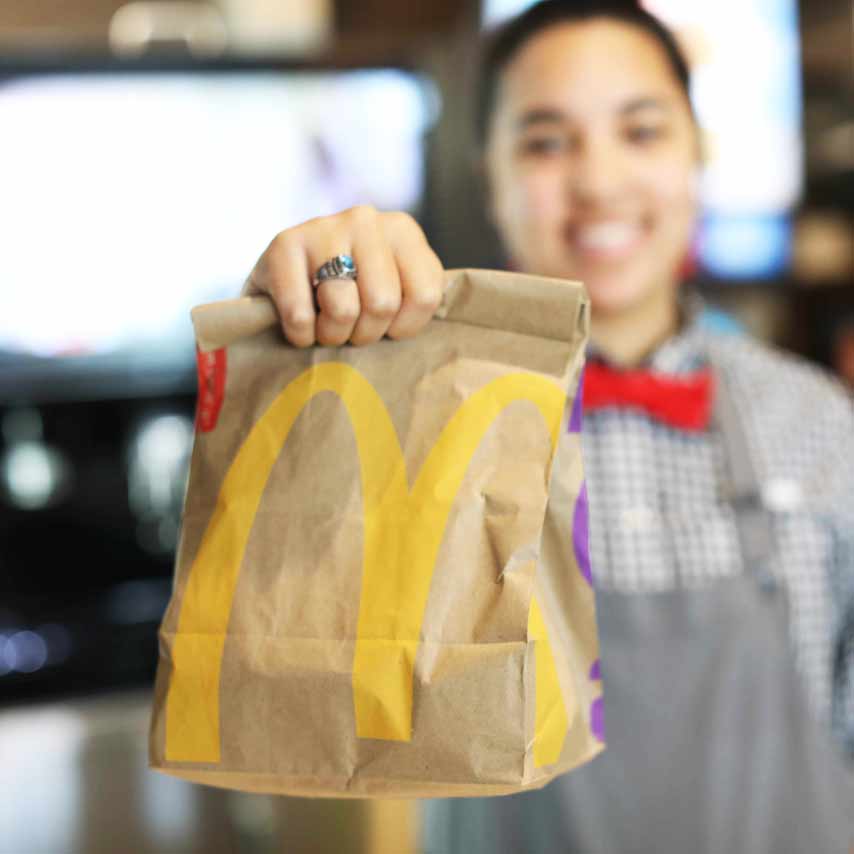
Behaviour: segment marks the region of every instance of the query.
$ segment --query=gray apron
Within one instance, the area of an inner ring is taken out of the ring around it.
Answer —
[[[685,589],[646,594],[597,591],[607,749],[591,763],[554,781],[543,790],[502,798],[426,802],[423,829],[425,854],[818,854],[846,854],[854,840],[854,778],[808,710],[802,682],[791,661],[786,592],[770,573],[769,560],[773,546],[772,520],[761,502],[743,431],[724,383],[720,382],[714,417],[726,443],[746,574],[695,590]]]

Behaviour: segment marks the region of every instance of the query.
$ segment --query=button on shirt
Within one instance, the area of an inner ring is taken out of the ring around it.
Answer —
[[[644,367],[666,374],[687,374],[710,364],[729,384],[746,433],[753,462],[762,484],[762,500],[773,513],[776,545],[773,569],[786,586],[790,605],[792,653],[816,718],[831,724],[843,750],[854,760],[854,410],[850,397],[820,369],[742,335],[713,333],[702,327],[700,304],[694,306],[683,329],[652,354]],[[582,440],[590,504],[590,544],[594,578],[599,588],[624,592],[660,591],[680,586],[697,587],[745,572],[734,509],[725,489],[725,449],[717,429],[691,433],[661,424],[639,409],[611,407],[584,413]],[[587,359],[600,358],[591,350]]]

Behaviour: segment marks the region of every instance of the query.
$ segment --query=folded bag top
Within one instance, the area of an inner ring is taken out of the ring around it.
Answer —
[[[150,740],[151,767],[192,781],[251,791],[312,796],[467,796],[501,794],[536,788],[596,755],[603,748],[596,625],[587,551],[587,507],[580,448],[580,385],[590,306],[580,284],[505,272],[452,270],[438,314],[416,338],[359,347],[297,349],[286,344],[272,304],[266,297],[242,298],[193,309],[200,372],[196,433],[172,598],[163,620]]]

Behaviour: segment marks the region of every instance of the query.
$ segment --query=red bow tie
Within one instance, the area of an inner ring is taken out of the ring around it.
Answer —
[[[583,405],[587,411],[611,406],[641,409],[654,418],[668,425],[690,431],[701,431],[707,427],[710,419],[714,389],[714,380],[711,370],[705,369],[694,373],[676,376],[668,376],[644,370],[616,371],[599,362],[588,362],[584,371]]]

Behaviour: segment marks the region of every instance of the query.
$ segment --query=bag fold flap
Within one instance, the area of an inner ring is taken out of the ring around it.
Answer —
[[[588,334],[588,298],[582,285],[577,282],[498,271],[459,269],[446,272],[446,289],[436,319],[510,331],[525,335],[571,342]],[[206,304],[194,308],[191,313],[198,346],[204,352],[218,349],[278,326],[278,315],[270,297],[258,295]]]

